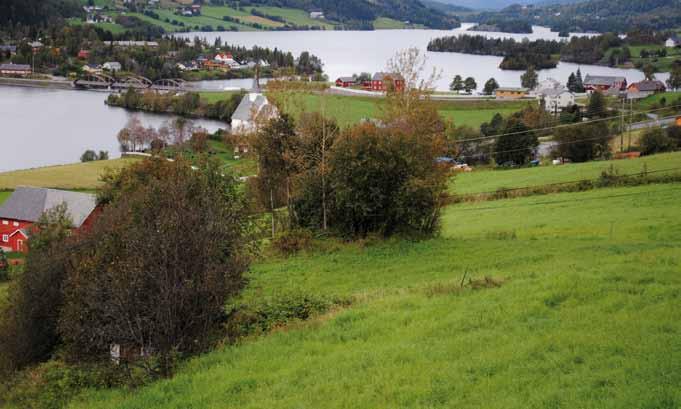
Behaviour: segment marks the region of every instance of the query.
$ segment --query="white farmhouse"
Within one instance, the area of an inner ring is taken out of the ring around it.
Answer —
[[[242,100],[232,116],[231,125],[233,134],[241,135],[250,133],[256,131],[258,122],[269,120],[278,116],[278,112],[275,106],[271,104],[263,94],[257,93],[249,93],[242,98]]]
[[[681,39],[678,35],[674,35],[667,40],[666,39],[665,45],[667,48],[671,48],[680,47],[681,45]]]
[[[543,99],[546,112],[559,112],[568,107],[575,105],[575,94],[566,89],[563,88],[544,90],[537,95],[540,100]]]

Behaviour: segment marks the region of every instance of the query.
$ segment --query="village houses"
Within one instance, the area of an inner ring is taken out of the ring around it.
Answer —
[[[15,64],[9,63],[11,64],[0,64],[0,76],[17,77],[26,77],[32,75],[32,69],[30,65],[24,64]]]
[[[593,93],[594,91],[605,92],[611,91],[616,93],[625,90],[627,86],[627,81],[625,77],[613,76],[594,76],[587,74],[583,81],[584,89],[589,93]]]

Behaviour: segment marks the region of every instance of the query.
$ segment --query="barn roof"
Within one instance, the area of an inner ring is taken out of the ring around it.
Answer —
[[[6,201],[0,207],[0,218],[32,222],[37,222],[44,212],[52,209],[59,205],[64,204],[67,206],[67,212],[70,217],[74,227],[80,227],[87,218],[94,210],[96,206],[96,199],[94,195],[82,193],[52,189],[27,187],[18,187]]]
[[[593,85],[608,86],[612,86],[618,82],[622,82],[626,81],[626,77],[614,76],[593,76],[587,74],[583,82],[584,84]]]

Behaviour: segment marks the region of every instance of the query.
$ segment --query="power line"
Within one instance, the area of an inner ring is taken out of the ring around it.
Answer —
[[[457,157],[462,158],[470,158],[483,157],[488,155],[491,156],[501,153],[508,153],[528,151],[533,150],[532,148],[519,148],[517,149],[499,151],[483,152],[478,154],[470,155],[462,155]],[[599,137],[577,140],[569,141],[560,143],[556,142],[551,146],[560,146],[574,144],[589,141],[599,140],[604,137],[600,136]]]

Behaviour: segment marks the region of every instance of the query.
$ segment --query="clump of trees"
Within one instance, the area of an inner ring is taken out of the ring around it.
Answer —
[[[126,92],[119,94],[110,94],[105,102],[109,105],[125,108],[130,110],[160,113],[170,113],[187,117],[200,117],[230,122],[232,116],[243,97],[244,93],[235,93],[225,99],[210,103],[202,101],[198,93],[188,92],[177,95],[172,93],[160,93],[152,91],[138,91],[130,87]]]
[[[98,153],[93,150],[86,150],[81,156],[80,160],[84,163],[89,162],[101,160],[107,160],[109,159],[109,155],[108,151],[99,151],[99,153]]]
[[[641,137],[639,143],[639,147],[643,155],[647,155],[673,151],[681,149],[681,127],[676,126],[672,126],[665,129],[659,128],[652,128],[645,131]]]
[[[428,51],[445,52],[455,52],[480,55],[492,55],[504,57],[500,65],[501,69],[514,70],[526,69],[531,66],[538,69],[555,68],[558,62],[553,56],[560,53],[563,44],[557,41],[541,40],[531,42],[527,41],[517,41],[513,39],[494,39],[479,35],[461,35],[432,39],[428,46]]]
[[[554,156],[569,159],[574,162],[585,162],[600,158],[608,158],[610,155],[610,149],[609,145],[612,138],[612,135],[606,122],[599,122],[575,125],[556,129],[554,137],[557,145],[553,152]]]
[[[155,375],[168,376],[177,357],[202,350],[209,344],[225,319],[224,303],[242,288],[243,282],[241,275],[249,263],[252,246],[250,223],[244,198],[234,178],[224,174],[218,163],[207,161],[194,169],[187,162],[156,159],[138,163],[118,173],[107,174],[98,201],[103,210],[90,230],[72,234],[67,209],[62,205],[44,216],[32,238],[24,272],[13,285],[9,302],[0,315],[0,368],[9,372],[46,359],[59,348],[70,362],[108,362],[112,346],[118,345],[120,351],[131,351],[120,358]]]
[[[427,99],[425,90],[430,88],[433,78],[422,80],[419,75],[423,66],[418,50],[409,50],[395,57],[389,71],[399,73],[405,80],[405,89],[389,91],[379,119],[376,123],[364,123],[341,130],[335,122],[322,114],[304,114],[297,123],[285,115],[271,121],[260,129],[255,138],[254,148],[258,157],[259,175],[252,186],[262,208],[274,213],[277,208],[286,206],[289,228],[301,227],[316,230],[329,230],[348,237],[362,237],[374,233],[387,236],[398,233],[413,234],[431,234],[437,231],[439,216],[446,179],[446,170],[437,164],[436,158],[445,152],[444,135],[446,128],[433,104]]]

